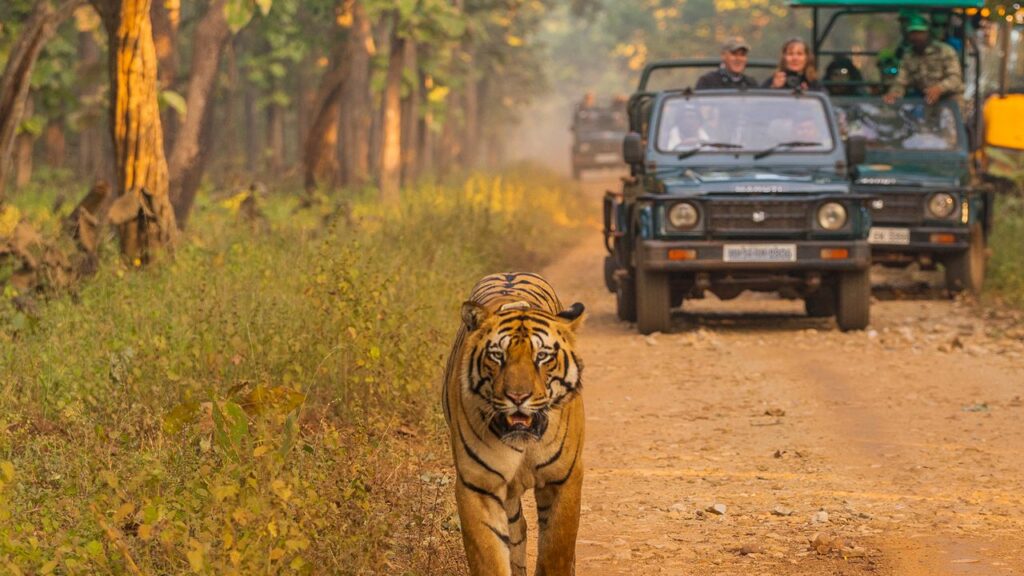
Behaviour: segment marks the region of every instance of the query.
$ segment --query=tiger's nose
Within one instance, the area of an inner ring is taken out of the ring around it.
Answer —
[[[506,391],[505,393],[506,397],[510,399],[514,404],[519,405],[523,403],[531,396],[531,392],[524,392]]]

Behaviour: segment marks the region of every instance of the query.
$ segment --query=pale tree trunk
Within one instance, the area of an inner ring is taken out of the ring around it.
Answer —
[[[170,186],[170,197],[174,207],[176,220],[180,228],[184,228],[194,201],[210,151],[206,145],[211,141],[212,137],[215,86],[222,52],[230,34],[224,8],[225,0],[211,0],[206,12],[195,28],[192,64],[186,96],[186,114],[170,157],[169,169],[173,179]]]
[[[19,36],[10,50],[0,81],[0,202],[4,196],[4,187],[8,179],[13,147],[18,127],[23,118],[33,68],[41,50],[47,41],[52,37],[60,23],[69,16],[79,6],[85,3],[85,0],[66,0],[59,3],[56,7],[47,0],[38,0],[28,19],[24,22]]]
[[[397,204],[399,200],[401,157],[402,150],[401,139],[402,120],[401,115],[401,92],[406,41],[396,28],[392,33],[383,100],[383,111],[380,178],[380,200],[386,204]]]
[[[338,184],[340,168],[337,155],[339,122],[341,115],[341,95],[344,91],[351,69],[350,49],[351,45],[347,39],[341,39],[336,44],[330,57],[328,67],[322,78],[314,100],[314,119],[306,134],[303,157],[304,177],[305,190],[312,191],[317,187],[318,181],[334,184]]]
[[[169,182],[157,98],[157,60],[150,19],[150,0],[92,0],[101,15],[108,32],[111,90],[111,119],[115,156],[118,198],[111,207],[108,220],[118,227],[122,255],[130,262],[140,266],[153,260],[161,248],[171,243],[176,231],[174,213],[168,197]]]
[[[351,67],[349,81],[345,84],[342,95],[342,141],[341,145],[343,164],[344,184],[362,186],[370,180],[370,136],[372,120],[370,77],[371,58],[376,54],[376,48],[369,19],[361,2],[354,2],[351,8],[353,15],[353,23],[349,34]]]
[[[402,167],[401,180],[403,185],[408,185],[414,182],[418,175],[418,146],[419,140],[418,131],[420,127],[419,122],[419,82],[415,82],[406,97],[402,99],[401,160]],[[417,77],[418,63],[418,48],[415,42],[408,39],[405,44],[405,66],[407,70],[411,70],[414,77]]]

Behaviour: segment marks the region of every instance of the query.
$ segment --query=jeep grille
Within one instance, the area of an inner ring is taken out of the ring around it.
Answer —
[[[872,221],[876,223],[890,223],[911,224],[920,223],[923,218],[923,205],[924,195],[917,193],[874,193],[873,195],[882,202],[882,207],[877,209],[875,200],[868,203],[872,208]]]
[[[717,200],[708,204],[709,228],[711,232],[756,232],[760,231],[783,232],[804,232],[808,227],[808,203],[799,201],[759,201]]]

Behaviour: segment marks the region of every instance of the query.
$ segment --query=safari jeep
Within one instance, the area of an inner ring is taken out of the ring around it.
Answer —
[[[951,100],[927,107],[921,99],[906,99],[892,106],[882,104],[876,97],[833,97],[833,102],[840,110],[840,119],[849,134],[866,139],[866,162],[858,167],[853,190],[874,196],[871,205],[874,225],[869,234],[874,262],[893,267],[901,267],[916,262],[924,269],[933,269],[939,262],[944,266],[947,288],[951,291],[980,291],[984,280],[986,257],[985,241],[992,217],[992,192],[990,187],[981,185],[972,174],[967,134],[957,104]]]
[[[578,180],[585,170],[615,168],[621,168],[621,143],[626,130],[625,111],[620,102],[618,109],[614,103],[608,107],[575,108],[572,127],[573,139],[571,164],[573,177]]]
[[[689,298],[702,298],[707,291],[728,300],[747,290],[778,292],[787,297],[804,299],[809,316],[835,316],[841,330],[860,330],[869,324],[871,255],[867,235],[870,228],[869,197],[851,193],[849,166],[862,163],[863,143],[854,137],[848,150],[842,141],[831,103],[824,94],[769,90],[679,90],[645,91],[650,70],[660,67],[697,67],[708,62],[651,63],[629,105],[631,131],[623,142],[623,155],[632,172],[621,194],[609,192],[605,199],[605,231],[609,252],[605,271],[608,288],[616,293],[619,318],[634,322],[643,334],[669,329],[671,309]]]

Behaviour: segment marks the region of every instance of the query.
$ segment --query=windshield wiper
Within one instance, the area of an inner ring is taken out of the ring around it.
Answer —
[[[694,155],[704,148],[727,149],[739,149],[743,147],[737,144],[718,142],[700,141],[697,145],[690,149],[681,152],[677,155],[677,159],[684,159]]]
[[[756,153],[753,157],[753,159],[760,159],[771,155],[784,148],[809,147],[821,146],[821,142],[799,141],[789,141],[778,143],[770,148]]]

